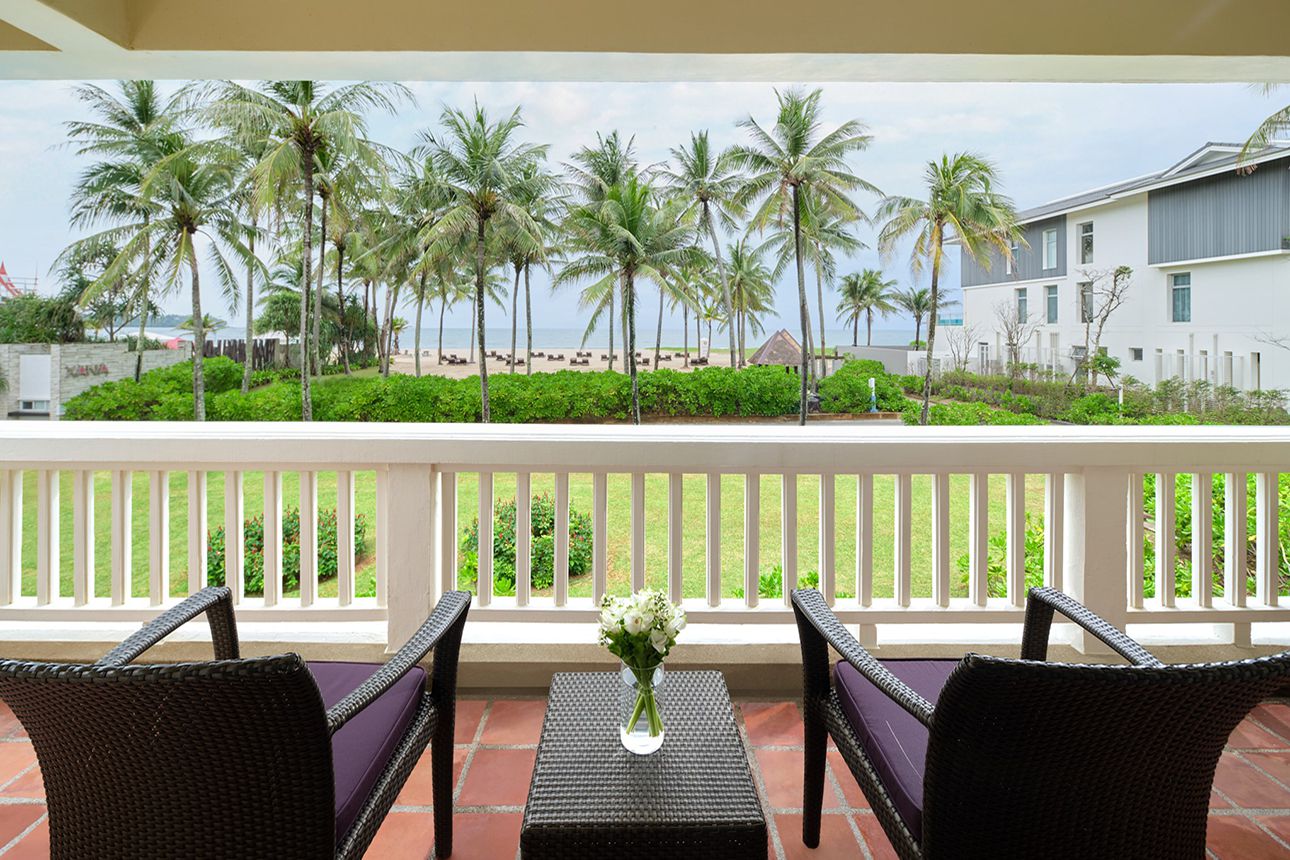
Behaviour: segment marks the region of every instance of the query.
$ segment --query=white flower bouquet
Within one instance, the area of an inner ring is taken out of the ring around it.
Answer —
[[[663,726],[654,691],[655,672],[669,654],[686,622],[684,611],[670,603],[663,592],[642,590],[629,597],[605,597],[602,603],[599,633],[599,642],[621,660],[635,680],[635,701],[624,723],[624,731],[630,733],[643,716],[648,737],[661,739]]]

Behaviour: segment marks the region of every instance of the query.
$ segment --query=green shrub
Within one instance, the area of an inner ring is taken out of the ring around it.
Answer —
[[[532,497],[530,514],[531,526],[530,581],[534,589],[550,588],[554,582],[555,502],[548,494]],[[494,588],[496,594],[514,594],[515,582],[517,506],[514,498],[495,501],[494,507],[493,562]],[[569,510],[569,553],[568,570],[570,577],[582,575],[590,571],[592,562],[592,523],[590,515],[576,510]],[[478,577],[479,521],[477,516],[462,535],[459,577],[464,585]]]
[[[264,524],[263,515],[244,519],[244,593],[254,595],[264,593]],[[325,509],[318,512],[317,535],[318,573],[320,579],[335,577],[338,572],[338,539],[336,509]],[[283,513],[282,553],[284,590],[289,591],[298,588],[300,573],[300,521],[298,509],[292,508]],[[207,579],[209,585],[224,585],[226,580],[226,538],[224,526],[218,526],[209,533],[207,551]],[[355,514],[353,546],[356,560],[367,555],[367,522],[363,514]]]
[[[996,409],[981,403],[950,403],[932,403],[929,410],[929,424],[945,426],[966,426],[985,425],[998,426],[1021,425],[1036,425],[1048,423],[1041,419],[1027,414],[1020,414],[1000,409]],[[902,413],[902,421],[908,425],[918,425],[921,405],[911,401]]]
[[[64,417],[71,420],[191,420],[193,412],[192,377],[193,369],[191,361],[187,361],[144,373],[139,382],[129,379],[104,383],[87,390],[67,402]],[[225,356],[203,359],[207,399],[221,393],[240,388],[242,366]]]
[[[869,383],[870,378],[875,379],[875,390],[878,410],[888,412],[900,412],[907,402],[898,379],[886,373],[881,362],[873,360],[848,360],[835,372],[820,381],[819,390],[822,411],[829,413],[853,413],[868,412],[871,405]]]
[[[1025,589],[1042,586],[1044,582],[1043,572],[1044,552],[1043,516],[1033,517],[1027,512],[1025,529],[1024,548]],[[1007,597],[1007,537],[1005,531],[997,531],[990,535],[987,545],[987,593],[989,597]],[[956,561],[964,590],[968,588],[970,572],[970,557],[964,552]]]

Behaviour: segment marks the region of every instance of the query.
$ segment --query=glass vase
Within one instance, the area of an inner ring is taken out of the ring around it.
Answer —
[[[621,668],[620,709],[620,738],[623,745],[629,752],[640,755],[648,755],[658,750],[664,742],[664,727],[662,718],[660,689],[663,681],[664,665],[642,669],[631,667],[624,663]]]

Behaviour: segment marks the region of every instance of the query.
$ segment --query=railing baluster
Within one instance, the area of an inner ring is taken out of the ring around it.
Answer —
[[[494,522],[493,473],[481,471],[478,476],[478,512],[477,591],[477,600],[480,607],[490,606],[494,589]]]
[[[1225,507],[1224,518],[1224,598],[1231,607],[1242,607],[1246,605],[1247,587],[1247,488],[1248,484],[1245,472],[1225,474],[1224,501]]]
[[[706,527],[705,531],[706,565],[706,593],[708,606],[718,607],[721,602],[721,474],[709,473],[706,478]]]
[[[857,479],[856,510],[857,531],[856,542],[856,593],[861,606],[867,607],[872,604],[873,588],[873,476],[869,474],[858,474]]]
[[[603,472],[595,472],[593,476],[593,597],[596,606],[600,605],[607,590],[607,571],[608,475]]]
[[[832,606],[836,600],[836,520],[835,497],[835,479],[833,475],[825,473],[820,475],[819,494],[819,541],[818,558],[820,587],[826,602]]]
[[[37,605],[46,605],[57,596],[60,561],[60,494],[59,473],[55,470],[39,470],[37,474]]]
[[[318,532],[318,500],[317,493],[318,473],[314,471],[300,471],[299,476],[299,588],[301,605],[305,607],[313,605],[317,597],[319,576],[317,532]]]
[[[683,537],[683,475],[679,473],[670,473],[668,479],[669,492],[668,497],[668,565],[669,599],[677,603],[682,599],[683,571],[682,541]]]
[[[1212,542],[1213,520],[1213,488],[1211,475],[1207,473],[1193,473],[1192,478],[1192,594],[1200,607],[1212,607],[1213,583],[1213,561]]]
[[[73,499],[73,550],[74,554],[73,577],[73,601],[75,606],[85,606],[93,596],[94,586],[95,552],[94,472],[90,470],[79,470],[72,473]]]
[[[569,476],[565,471],[555,474],[555,539],[554,543],[555,555],[554,562],[555,602],[557,606],[565,606],[568,601],[569,579],[569,523],[570,519]]]
[[[132,529],[133,513],[133,473],[127,470],[117,470],[112,473],[111,530],[112,560],[110,597],[112,605],[123,605],[129,596],[133,559],[132,553],[133,539]]]
[[[1144,605],[1145,571],[1144,540],[1144,526],[1143,519],[1144,505],[1143,474],[1131,473],[1128,477],[1128,516],[1126,522],[1126,542],[1128,586],[1127,595],[1128,606],[1141,609]]]
[[[225,567],[226,585],[231,589],[233,602],[240,602],[245,594],[244,566],[245,562],[244,505],[244,475],[241,471],[225,470],[224,475],[225,506],[224,511],[225,535]]]
[[[744,508],[744,586],[745,606],[751,608],[757,606],[759,599],[760,512],[760,473],[749,473],[745,475],[744,486],[745,503]]]
[[[152,606],[161,605],[167,599],[170,569],[169,520],[169,473],[165,471],[151,471],[149,475],[149,601]]]
[[[630,478],[630,520],[631,524],[630,547],[630,570],[631,586],[634,593],[645,587],[645,474],[633,471]]]
[[[283,584],[283,483],[281,472],[272,470],[263,472],[264,500],[263,522],[263,598],[265,607],[276,606],[282,596]]]
[[[1064,564],[1063,547],[1065,473],[1056,472],[1045,475],[1044,511],[1044,585],[1060,590],[1063,586],[1063,568]],[[1140,548],[1137,556],[1142,557]],[[1141,511],[1141,504],[1136,510]]]
[[[189,471],[187,477],[187,588],[190,595],[197,592],[207,584],[208,504],[207,487],[207,473],[203,471]]]
[[[950,474],[942,472],[932,474],[932,582],[933,600],[937,606],[948,607],[950,598],[950,546],[949,542],[950,526]]]
[[[530,603],[532,581],[531,572],[531,533],[532,529],[531,504],[531,477],[529,472],[520,472],[516,474],[515,581],[517,605],[526,606]]]
[[[797,515],[797,475],[786,473],[782,475],[781,510],[782,552],[782,576],[783,602],[787,605],[791,605],[791,591],[797,587],[797,564],[798,538]]]
[[[336,517],[337,537],[337,584],[338,602],[341,607],[352,604],[355,594],[355,545],[354,476],[353,472],[339,469],[336,473],[337,499]]]
[[[1274,472],[1259,472],[1256,476],[1256,589],[1259,602],[1268,606],[1275,606],[1278,602],[1279,565],[1278,474]]]
[[[1156,594],[1162,607],[1175,607],[1175,540],[1174,536],[1175,518],[1175,476],[1171,473],[1156,473],[1155,565],[1154,572]]]
[[[392,517],[390,508],[392,501],[390,496],[388,467],[377,469],[375,475],[376,509],[377,515],[375,549],[375,589],[377,606],[383,608],[388,606],[389,559],[392,536],[391,523]],[[491,559],[491,538],[488,544]],[[482,544],[480,554],[482,560],[483,550]]]
[[[902,607],[910,606],[912,594],[911,570],[912,536],[912,476],[907,473],[895,475],[894,484],[894,593],[897,604]]]
[[[1024,607],[1026,598],[1025,550],[1026,531],[1025,510],[1025,487],[1026,475],[1019,473],[1008,473],[1005,478],[1006,508],[1006,545],[1008,598],[1011,605],[1019,608]]]
[[[23,526],[23,471],[16,470],[0,470],[0,605],[10,605],[21,595]]]
[[[440,555],[440,572],[444,592],[458,589],[458,553],[459,547],[457,494],[458,476],[456,472],[442,471],[440,481],[440,532],[441,538],[439,543]]]
[[[988,474],[977,472],[969,475],[969,597],[974,605],[985,606],[988,598]]]

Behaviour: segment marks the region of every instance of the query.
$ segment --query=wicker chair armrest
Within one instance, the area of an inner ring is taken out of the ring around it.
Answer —
[[[238,659],[239,651],[231,590],[223,586],[212,586],[205,588],[153,619],[98,661],[98,666],[125,666],[187,622],[205,613],[210,624],[215,660]]]
[[[807,635],[802,619],[849,664],[880,690],[925,725],[931,726],[933,706],[923,697],[895,676],[866,650],[842,624],[828,606],[819,592],[812,589],[797,589],[792,592],[792,602],[799,619],[799,629],[803,636]]]
[[[1126,634],[1063,592],[1047,587],[1030,588],[1026,607],[1021,654],[1022,659],[1041,661],[1046,659],[1050,631],[1055,612],[1059,612],[1068,619],[1093,635],[1133,664],[1141,666],[1163,666],[1162,662]]]
[[[430,651],[442,646],[442,652],[451,651],[451,667],[440,668],[441,658],[447,653],[436,655],[434,674],[434,691],[439,692],[439,678],[449,670],[455,686],[457,652],[471,598],[470,592],[452,590],[441,597],[430,617],[404,645],[379,669],[358,687],[326,711],[329,730],[333,734],[349,720],[373,702],[399,679],[423,660]]]

